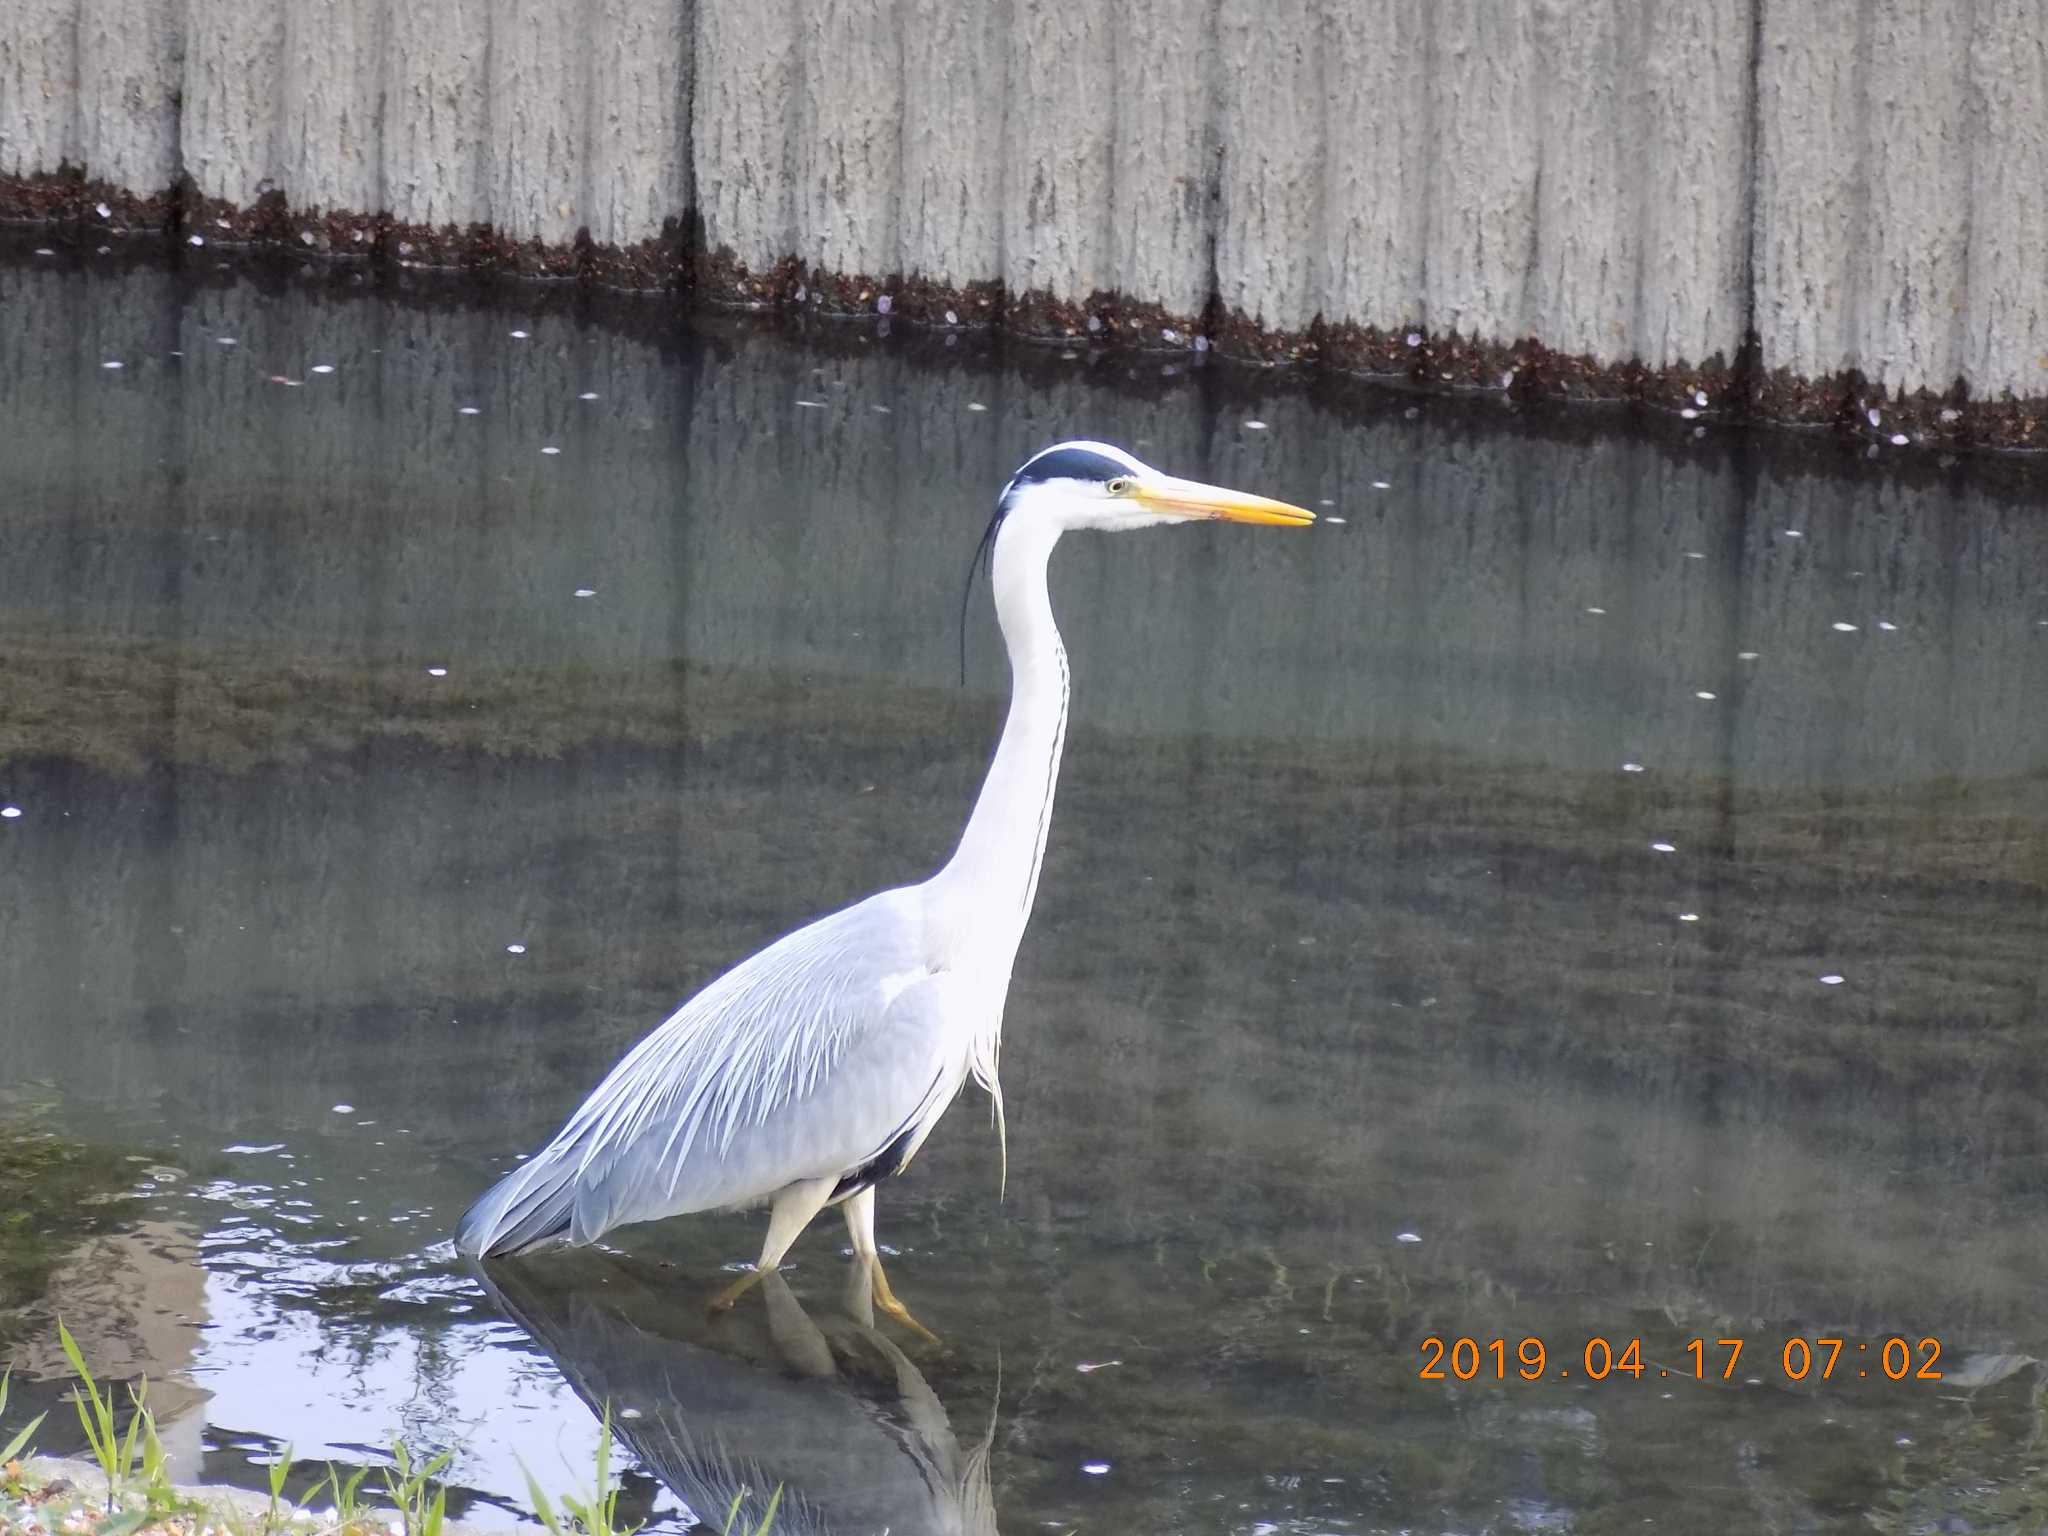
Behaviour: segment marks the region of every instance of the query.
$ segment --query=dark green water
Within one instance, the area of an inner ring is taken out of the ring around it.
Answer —
[[[468,1516],[504,1520],[525,1502],[519,1463],[574,1488],[597,1432],[585,1396],[634,1408],[627,1505],[680,1530],[714,1463],[791,1489],[788,1530],[1035,1530],[1235,1532],[2036,1529],[2047,1514],[2048,1320],[2048,522],[2024,468],[1937,464],[1688,422],[1312,391],[1115,360],[718,322],[635,331],[550,294],[479,307],[298,276],[89,272],[19,249],[0,273],[0,806],[0,1122],[34,1125],[136,1198],[65,1231],[0,1333],[20,1376],[52,1375],[58,1310],[112,1375],[150,1374],[186,1472],[259,1483],[263,1456],[366,1461],[394,1434],[449,1449]],[[1320,507],[1316,530],[1182,529],[1063,545],[1053,593],[1074,659],[1075,719],[1043,886],[1007,1015],[1008,1195],[982,1099],[962,1102],[879,1209],[894,1282],[944,1347],[847,1315],[837,1221],[804,1237],[782,1289],[707,1327],[701,1302],[758,1248],[758,1214],[623,1231],[616,1252],[516,1266],[499,1301],[452,1261],[446,1229],[493,1173],[541,1140],[625,1047],[722,967],[812,914],[926,873],[949,852],[999,724],[1004,673],[985,607],[957,686],[958,583],[997,486],[1032,448],[1077,433],[1119,440],[1162,466]],[[1423,1379],[1428,1338],[1508,1341],[1472,1381]],[[1786,1369],[1791,1339],[1845,1341],[1830,1380]],[[1586,1380],[1589,1339],[1642,1366]],[[1543,1341],[1541,1379],[1519,1374],[1521,1340]]]

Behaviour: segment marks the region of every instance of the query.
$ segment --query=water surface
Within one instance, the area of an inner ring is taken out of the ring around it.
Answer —
[[[58,1310],[113,1376],[149,1373],[187,1470],[259,1484],[268,1456],[372,1463],[393,1435],[447,1449],[468,1516],[509,1521],[526,1503],[522,1461],[556,1487],[584,1478],[599,1402],[634,1410],[627,1508],[678,1531],[714,1487],[787,1485],[789,1530],[1914,1530],[2030,1528],[2048,1499],[2039,1453],[2048,1151],[2041,1026],[2048,959],[2048,531],[2020,473],[1693,424],[1316,390],[1144,361],[715,321],[618,323],[543,292],[476,303],[298,276],[92,271],[22,251],[0,273],[0,804],[1,1117],[87,1153],[128,1199],[87,1223],[0,1331],[36,1405],[55,1393]],[[945,1341],[935,1349],[846,1305],[842,1229],[821,1221],[772,1293],[707,1326],[701,1302],[758,1249],[759,1216],[699,1217],[617,1233],[616,1252],[511,1265],[486,1288],[447,1249],[453,1217],[683,995],[802,918],[928,872],[949,853],[1000,721],[1005,673],[985,606],[958,679],[959,581],[997,485],[1036,446],[1081,432],[1123,441],[1159,465],[1317,506],[1315,530],[1177,529],[1063,545],[1053,583],[1075,670],[1074,723],[1043,885],[1007,1014],[1008,1194],[983,1099],[963,1100],[879,1209],[895,1286]],[[1503,1340],[1507,1378],[1424,1380],[1431,1339]],[[1832,1380],[1790,1379],[1787,1340],[1844,1339]],[[1643,1366],[1585,1379],[1590,1339]],[[1521,1340],[1544,1341],[1541,1379],[1521,1379]]]

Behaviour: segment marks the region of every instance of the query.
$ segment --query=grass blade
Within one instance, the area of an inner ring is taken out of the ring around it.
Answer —
[[[31,1439],[46,1417],[46,1412],[38,1415],[19,1431],[0,1451],[0,1466],[12,1461],[24,1451]],[[4,1406],[4,1400],[0,1400],[0,1406]]]

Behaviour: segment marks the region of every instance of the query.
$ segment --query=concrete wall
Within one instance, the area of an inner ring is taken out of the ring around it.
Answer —
[[[1214,296],[1271,332],[1298,332],[1314,319],[1507,342],[1530,337],[1562,352],[1662,368],[1734,358],[1753,320],[1764,366],[1812,378],[1858,367],[1893,390],[1944,389],[1961,376],[1978,398],[2048,392],[2048,21],[2038,0],[1871,0],[1846,10],[1828,0],[1103,0],[432,0],[13,0],[0,10],[0,179],[77,166],[115,186],[154,193],[188,172],[200,193],[244,208],[273,187],[295,207],[381,213],[413,225],[489,223],[514,239],[632,246],[694,208],[706,241],[757,272],[790,255],[837,273],[987,282],[1077,303],[1106,290],[1192,317]]]

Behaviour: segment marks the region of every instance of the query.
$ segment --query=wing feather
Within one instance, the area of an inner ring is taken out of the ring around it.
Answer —
[[[562,1233],[582,1243],[619,1224],[756,1201],[799,1179],[838,1176],[862,1168],[913,1126],[920,1140],[960,1086],[968,1069],[967,1032],[947,1027],[950,1012],[961,1000],[950,978],[927,964],[920,894],[903,890],[882,893],[780,939],[711,983],[626,1054],[540,1154],[511,1173],[466,1216],[458,1240],[467,1252],[492,1252]]]

